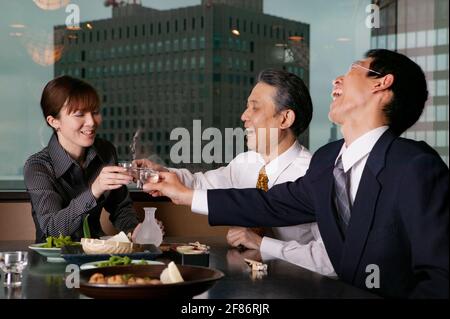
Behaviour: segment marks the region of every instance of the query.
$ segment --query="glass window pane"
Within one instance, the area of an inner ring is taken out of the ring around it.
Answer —
[[[447,94],[448,87],[447,86],[447,80],[438,80],[437,83],[437,96],[446,96]]]
[[[436,135],[435,131],[427,131],[426,134],[426,141],[429,145],[433,147],[436,146]]]
[[[401,50],[406,48],[406,37],[405,33],[400,33],[399,35],[398,33],[397,42],[397,48]]]
[[[448,70],[448,54],[440,54],[438,55],[437,56],[437,70],[439,71],[443,71]]]
[[[448,121],[448,106],[446,105],[437,105],[436,108],[436,120],[439,121]]]
[[[417,47],[425,47],[426,45],[426,31],[419,31],[417,34]]]
[[[427,31],[427,46],[431,47],[436,45],[436,39],[437,37],[436,30],[434,29]]]
[[[388,35],[388,45],[387,49],[391,50],[395,50],[396,48],[396,36],[392,34],[393,35]]]
[[[407,35],[407,48],[415,48],[416,46],[416,33],[414,32],[408,32]]]
[[[447,138],[447,132],[442,130],[438,130],[436,134],[436,146],[440,147],[444,147],[448,145]]]
[[[437,44],[440,45],[447,45],[448,43],[448,29],[444,28],[437,30]]]
[[[65,74],[83,78],[95,87],[103,101],[104,123],[98,135],[113,140],[121,156],[126,156],[135,127],[145,126],[145,142],[155,140],[157,129],[162,137],[157,145],[140,145],[138,149],[146,152],[160,150],[161,159],[171,161],[166,151],[169,145],[164,137],[175,126],[192,125],[192,117],[201,111],[205,126],[231,127],[240,121],[240,113],[259,72],[267,68],[284,69],[301,76],[310,89],[315,106],[313,120],[306,138],[301,142],[313,152],[332,138],[327,119],[328,113],[330,82],[371,48],[386,48],[407,54],[427,71],[432,106],[426,108],[420,120],[427,123],[419,126],[421,133],[407,132],[405,136],[423,138],[433,145],[432,127],[440,128],[445,136],[448,123],[448,26],[448,8],[443,1],[404,1],[396,7],[389,2],[380,8],[382,19],[380,29],[369,29],[362,26],[367,17],[364,7],[374,1],[339,0],[331,10],[327,1],[296,0],[292,1],[264,0],[264,10],[249,11],[253,1],[233,1],[224,14],[225,21],[216,18],[222,15],[204,15],[207,10],[200,0],[154,1],[137,1],[144,7],[151,6],[154,10],[131,10],[132,1],[121,1],[121,6],[105,7],[103,1],[51,1],[57,3],[68,2],[80,6],[82,30],[69,32],[64,26],[67,15],[63,7],[50,12],[36,7],[36,1],[3,1],[0,19],[3,23],[0,66],[0,105],[9,105],[0,118],[0,156],[13,158],[0,166],[0,189],[4,179],[21,179],[23,164],[27,157],[45,147],[51,133],[41,115],[39,100],[44,85],[55,76]],[[229,105],[231,111],[222,116],[215,111]],[[87,31],[86,21],[90,21],[92,29]],[[196,114],[189,114],[194,103]],[[205,164],[204,170],[213,168]]]
[[[425,109],[426,117],[426,121],[429,122],[434,122],[435,120],[435,107],[432,105],[427,105]]]
[[[432,72],[436,70],[436,59],[435,55],[430,55],[428,56],[427,57],[427,71]]]
[[[419,141],[424,141],[425,139],[425,132],[423,131],[416,131],[416,140]]]

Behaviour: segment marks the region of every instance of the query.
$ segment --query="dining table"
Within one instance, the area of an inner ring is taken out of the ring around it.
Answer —
[[[196,241],[209,246],[209,254],[208,267],[222,271],[224,276],[214,284],[212,288],[201,294],[194,297],[194,299],[252,299],[256,300],[291,299],[371,299],[379,297],[369,291],[355,287],[336,278],[327,277],[280,259],[263,259],[262,263],[267,265],[267,271],[252,271],[246,259],[257,260],[260,256],[258,251],[240,249],[229,246],[224,237],[197,237],[182,236],[164,238],[164,243],[188,243]],[[48,262],[46,258],[28,248],[32,241],[0,241],[0,251],[28,251],[28,264],[24,270],[22,283],[21,287],[5,287],[3,283],[3,273],[0,285],[0,299],[82,299],[87,298],[76,288],[68,288],[65,279],[67,275],[67,263],[56,263]],[[170,262],[164,254],[156,259],[166,263]]]

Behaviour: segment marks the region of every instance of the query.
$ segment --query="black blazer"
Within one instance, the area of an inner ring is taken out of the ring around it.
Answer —
[[[305,176],[295,181],[274,186],[267,193],[255,189],[208,190],[209,221],[211,225],[269,226],[285,226],[317,221],[327,252],[340,279],[367,290],[366,281],[373,272],[369,265],[377,265],[380,273],[380,287],[369,290],[387,297],[448,297],[449,239],[449,211],[448,192],[449,170],[436,152],[425,143],[397,137],[388,129],[376,143],[367,160],[352,209],[351,219],[344,239],[340,231],[333,202],[333,170],[335,161],[343,144],[342,140],[324,146],[315,153]]]

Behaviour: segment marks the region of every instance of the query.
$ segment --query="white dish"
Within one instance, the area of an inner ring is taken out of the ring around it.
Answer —
[[[106,262],[108,260],[104,260],[102,261],[98,261],[86,263],[81,265],[80,268],[82,270],[98,268],[100,267],[96,266],[98,264],[102,262]],[[148,263],[145,265],[162,265],[165,263],[158,261],[148,260],[144,260]],[[132,260],[131,263],[134,264],[138,264],[142,262],[142,260]]]
[[[48,262],[56,263],[65,262],[64,258],[61,257],[61,248],[51,247],[53,248],[49,248],[41,247],[46,244],[44,243],[40,243],[36,244],[31,244],[28,248],[35,251],[41,255],[45,257],[46,257]]]
[[[86,238],[82,238],[81,242],[83,249],[86,254],[127,254],[131,253],[135,250],[140,246],[130,242],[121,242],[115,241]]]

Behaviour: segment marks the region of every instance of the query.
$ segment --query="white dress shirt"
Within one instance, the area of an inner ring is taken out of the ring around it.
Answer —
[[[169,169],[175,172],[183,183],[187,186],[194,189],[194,194],[191,208],[193,212],[208,215],[207,189],[224,188],[255,188],[260,169],[264,166],[268,177],[268,187],[270,188],[274,185],[290,181],[294,181],[305,174],[309,166],[311,155],[308,150],[296,142],[289,149],[267,164],[259,153],[252,151],[241,153],[226,166],[221,168],[203,173],[191,173],[185,169]],[[272,231],[275,238],[263,237],[260,249],[263,259],[279,258],[316,272],[329,276],[336,276],[326,251],[316,223],[284,227],[273,227]]]
[[[388,128],[388,126],[381,126],[366,133],[358,138],[348,147],[344,143],[336,160],[342,155],[342,162],[345,174],[350,170],[350,196],[352,205],[355,199],[363,171],[371,150],[379,139]]]

